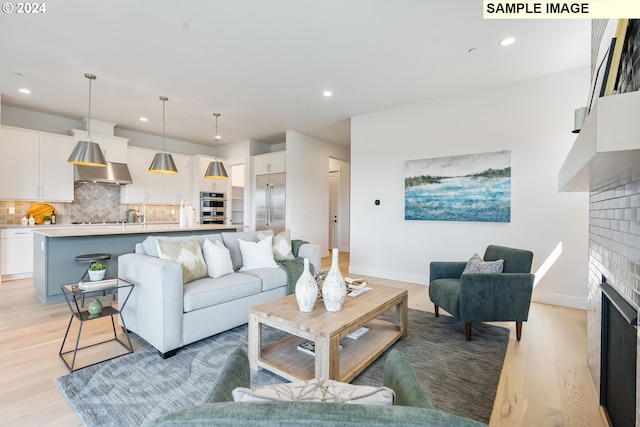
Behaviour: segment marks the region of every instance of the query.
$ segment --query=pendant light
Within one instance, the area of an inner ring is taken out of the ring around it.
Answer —
[[[89,80],[89,106],[87,122],[87,137],[83,140],[78,141],[67,161],[73,164],[89,166],[106,167],[107,163],[101,150],[99,144],[92,141],[90,132],[91,116],[91,82],[96,79],[96,76],[92,74],[87,73],[83,75]]]
[[[165,102],[168,101],[168,97],[162,96],[158,98],[163,102],[163,151],[160,153],[156,153],[156,154],[148,170],[148,171],[153,173],[168,174],[177,174],[178,171],[171,155],[171,154],[165,152]]]
[[[210,163],[204,176],[204,177],[208,179],[225,179],[229,177],[224,166],[223,163],[216,159]],[[218,117],[222,114],[218,113],[212,113],[215,118],[216,122],[215,126],[216,130],[214,138],[215,141],[220,141],[221,137],[218,132]]]

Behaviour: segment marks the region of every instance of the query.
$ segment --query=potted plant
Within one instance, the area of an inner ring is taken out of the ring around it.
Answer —
[[[96,281],[103,280],[105,276],[106,271],[106,267],[102,264],[98,263],[93,263],[90,267],[88,271],[90,281]]]
[[[47,225],[49,225],[51,222],[51,217],[52,216],[44,214],[46,215],[43,215],[44,224]]]

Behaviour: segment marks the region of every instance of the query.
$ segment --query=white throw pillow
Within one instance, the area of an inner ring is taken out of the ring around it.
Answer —
[[[235,402],[285,401],[329,402],[374,405],[394,405],[395,395],[393,390],[387,387],[376,387],[350,384],[331,380],[314,378],[310,380],[266,386],[253,389],[240,387],[233,389],[232,394]]]
[[[475,273],[502,273],[504,260],[501,259],[494,261],[485,262],[479,255],[480,254],[475,253],[468,262],[462,274]]]
[[[209,239],[205,239],[203,246],[203,252],[205,263],[206,263],[209,277],[218,278],[234,272],[230,255],[230,251],[219,241],[212,243]]]
[[[243,266],[239,270],[243,271],[267,268],[278,268],[278,266],[274,259],[272,247],[272,236],[270,236],[256,243],[240,239],[238,240],[242,257]]]
[[[180,243],[167,241],[159,238],[156,240],[158,255],[160,259],[168,260],[180,263],[182,268],[183,284],[207,276],[207,267],[204,260],[201,249],[195,237],[191,237]]]

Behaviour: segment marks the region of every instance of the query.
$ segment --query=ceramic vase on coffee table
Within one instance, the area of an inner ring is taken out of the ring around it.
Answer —
[[[304,258],[304,270],[295,285],[295,293],[298,306],[300,311],[305,312],[309,312],[313,311],[318,295],[318,288],[317,283],[313,276],[311,275],[309,267],[309,262],[308,258]]]
[[[338,256],[339,252],[337,248],[333,248],[332,253],[332,264],[322,286],[322,295],[326,310],[330,312],[336,312],[340,311],[344,302],[346,295],[346,288],[344,280],[339,268]]]

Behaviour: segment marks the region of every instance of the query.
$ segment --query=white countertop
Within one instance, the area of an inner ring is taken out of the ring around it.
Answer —
[[[174,224],[139,224],[134,224],[81,225],[75,225],[62,227],[50,226],[28,227],[33,229],[33,233],[38,233],[48,237],[82,237],[82,236],[138,234],[196,231],[200,231],[209,230],[213,231],[228,230],[236,230],[237,226],[219,224],[201,225],[199,224],[191,227]]]

